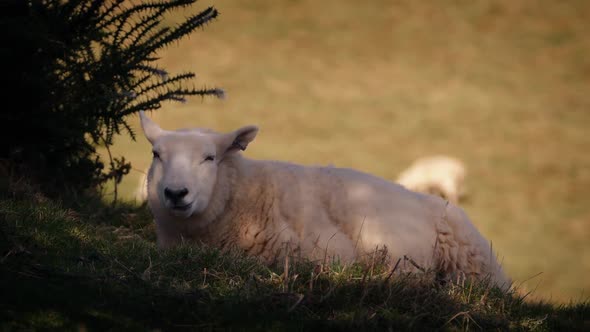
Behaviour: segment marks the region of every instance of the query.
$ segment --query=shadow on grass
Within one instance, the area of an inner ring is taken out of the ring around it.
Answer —
[[[19,270],[3,266],[0,276],[0,290],[4,296],[1,303],[4,328],[14,329],[47,328],[72,328],[87,327],[100,330],[117,329],[132,330],[145,330],[149,328],[174,329],[180,328],[199,329],[226,327],[268,330],[273,328],[294,329],[317,327],[338,329],[361,327],[365,329],[391,327],[399,329],[418,328],[436,329],[444,325],[442,319],[433,319],[438,313],[427,313],[427,307],[423,308],[424,313],[416,315],[416,308],[391,307],[380,310],[370,303],[363,305],[357,302],[363,290],[353,285],[346,289],[340,289],[333,297],[337,299],[346,294],[351,297],[341,303],[334,301],[307,300],[300,306],[300,310],[288,311],[297,302],[290,294],[278,293],[250,298],[238,298],[234,295],[216,299],[206,291],[196,290],[183,293],[154,286],[149,283],[138,280],[129,281],[68,274],[29,266]],[[449,298],[439,297],[435,305],[450,308],[460,308],[458,301]],[[434,306],[419,302],[430,300],[428,295],[415,291],[411,306]],[[504,322],[498,320],[496,328],[506,327]]]
[[[267,267],[240,252],[223,252],[204,246],[182,246],[173,250],[159,252],[154,245],[151,219],[145,209],[122,205],[114,209],[96,201],[82,202],[72,209],[54,202],[29,196],[0,198],[0,318],[2,329],[11,330],[81,329],[112,330],[184,329],[193,330],[208,330],[222,328],[241,330],[303,330],[320,328],[324,330],[381,330],[389,328],[396,330],[455,330],[459,329],[510,330],[582,330],[590,328],[590,307],[585,303],[557,307],[549,304],[525,302],[513,294],[505,294],[484,285],[441,285],[426,277],[397,275],[386,281],[387,269],[367,276],[367,266],[330,267],[318,274],[314,265],[306,262],[293,266],[286,278],[281,266]]]

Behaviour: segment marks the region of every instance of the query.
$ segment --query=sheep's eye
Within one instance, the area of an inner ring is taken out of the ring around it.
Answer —
[[[208,161],[214,161],[214,159],[215,157],[211,155],[208,156],[203,160]]]
[[[158,152],[154,151],[152,151],[153,155],[153,158],[156,159],[160,159],[160,156]]]

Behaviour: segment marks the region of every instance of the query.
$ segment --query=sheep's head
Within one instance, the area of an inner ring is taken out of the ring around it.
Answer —
[[[141,123],[145,136],[152,145],[153,151],[153,158],[150,173],[150,183],[154,185],[155,190],[148,190],[148,198],[151,202],[155,200],[171,214],[177,217],[187,218],[204,212],[208,205],[213,194],[217,179],[218,168],[221,163],[232,154],[244,149],[255,137],[259,128],[250,125],[228,133],[219,133],[206,129],[184,129],[172,131],[163,130],[146,116],[144,112],[140,112]]]

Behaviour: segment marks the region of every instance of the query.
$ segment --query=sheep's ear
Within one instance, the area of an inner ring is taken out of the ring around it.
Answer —
[[[246,149],[250,142],[252,142],[256,136],[258,131],[258,127],[254,126],[247,126],[241,128],[237,130],[223,135],[223,136],[219,143],[220,152],[225,155],[230,153],[234,153],[238,151],[242,151]]]
[[[160,127],[146,116],[144,111],[140,111],[140,118],[141,124],[144,134],[150,143],[153,145],[159,136],[160,137],[163,131]]]

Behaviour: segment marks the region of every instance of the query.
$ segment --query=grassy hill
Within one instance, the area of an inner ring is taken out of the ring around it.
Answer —
[[[191,69],[199,75],[194,85],[219,86],[227,89],[227,100],[194,99],[185,104],[167,104],[152,116],[166,128],[197,126],[228,130],[247,124],[259,124],[261,131],[246,153],[249,157],[288,160],[308,164],[330,164],[357,168],[392,180],[417,157],[441,152],[461,158],[467,165],[469,198],[462,206],[499,251],[509,274],[518,281],[528,280],[524,286],[547,300],[563,302],[587,298],[590,284],[590,212],[590,136],[587,131],[590,125],[590,41],[590,2],[573,0],[559,1],[377,1],[364,2],[344,0],[250,1],[200,1],[197,10],[213,4],[222,14],[215,23],[162,54],[162,65],[173,73]],[[126,156],[137,169],[122,184],[124,196],[131,199],[141,173],[151,158],[148,143],[142,136],[136,143],[122,136],[117,142],[115,151]],[[179,19],[170,17],[170,25]]]
[[[250,330],[273,331],[322,329],[327,330],[455,330],[580,331],[590,329],[590,302],[561,305],[529,301],[526,294],[515,292],[504,293],[483,283],[440,283],[431,274],[403,275],[380,262],[378,254],[363,264],[341,265],[336,262],[313,263],[292,257],[290,261],[268,267],[237,251],[222,252],[205,246],[183,246],[167,251],[159,251],[155,248],[153,227],[146,209],[127,206],[112,208],[104,207],[99,200],[88,199],[58,203],[28,191],[14,191],[0,199],[0,330],[69,330],[127,330]]]

